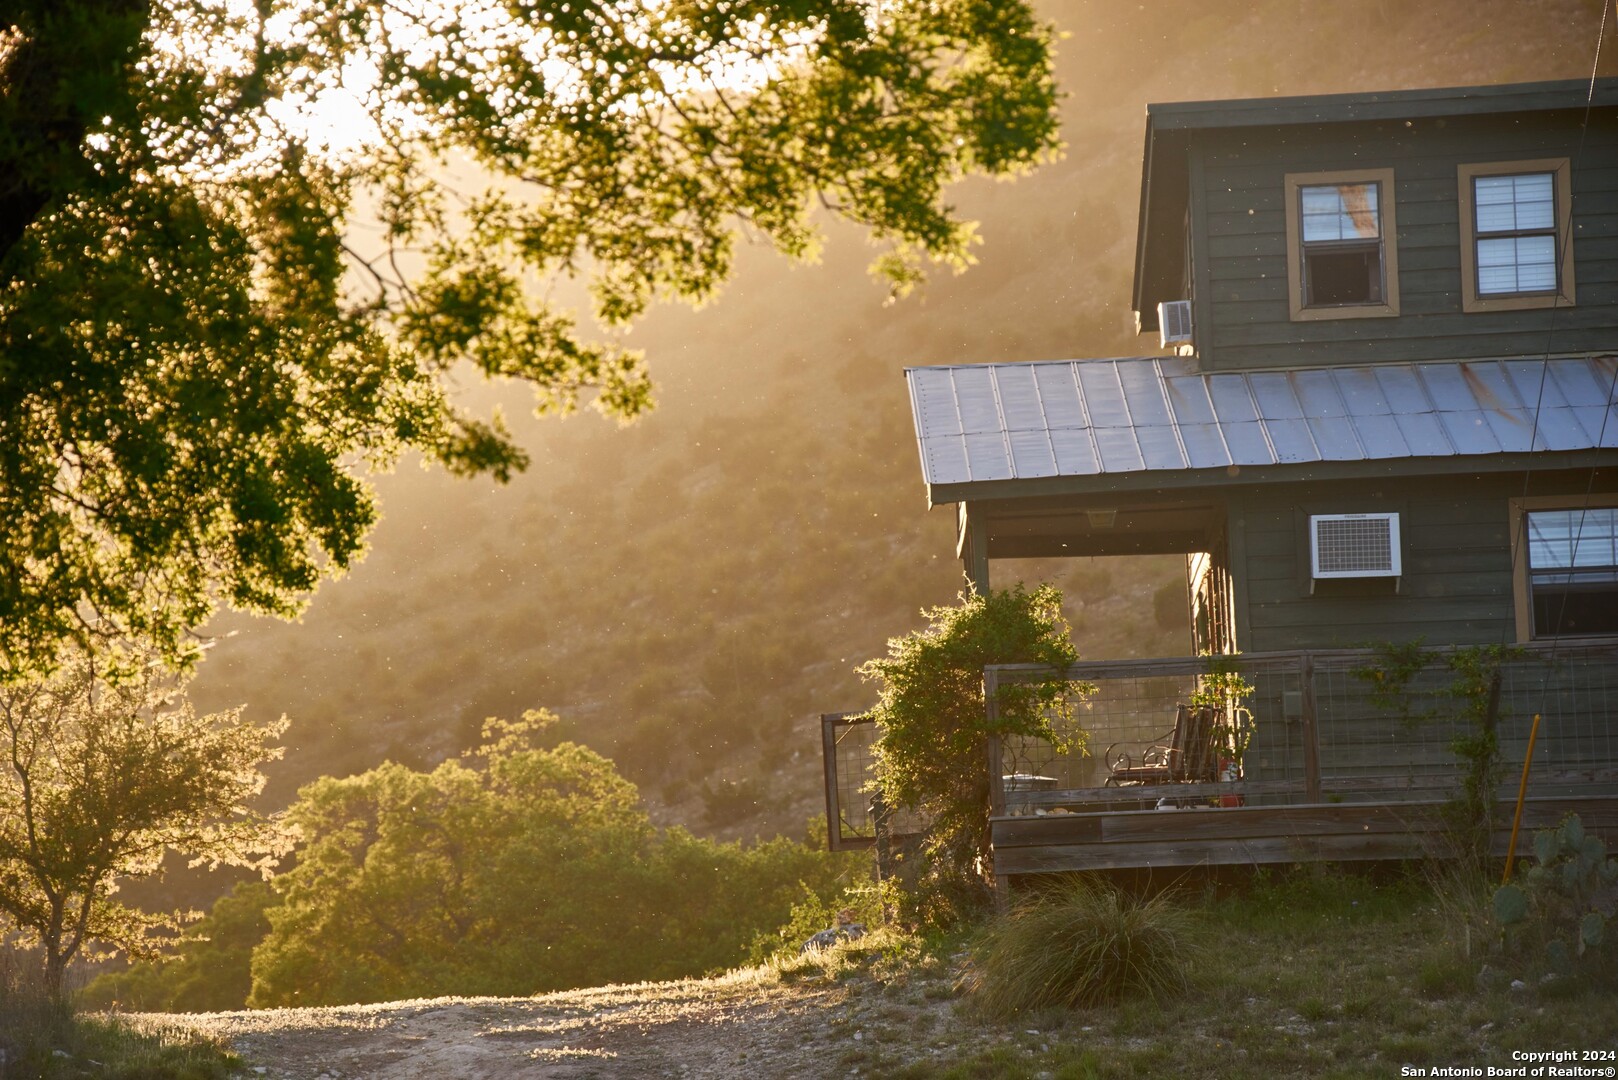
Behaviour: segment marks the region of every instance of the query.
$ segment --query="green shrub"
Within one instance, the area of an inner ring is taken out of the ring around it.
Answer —
[[[701,976],[745,961],[751,941],[782,923],[806,892],[833,895],[868,864],[785,838],[745,846],[699,838],[678,827],[658,829],[649,819],[635,788],[604,757],[571,743],[544,748],[550,715],[532,712],[519,722],[488,721],[484,747],[423,773],[390,763],[355,777],[322,780],[305,788],[289,814],[304,835],[296,867],[274,879],[268,932],[251,953],[252,1006],[310,1005],[450,994],[513,995],[622,982]]]
[[[1198,949],[1191,913],[1165,894],[1143,900],[1078,876],[1044,887],[1016,904],[1008,914],[992,921],[973,950],[963,985],[987,1014],[1002,1018],[1056,1006],[1072,1008],[1111,1004],[1133,997],[1163,998],[1186,989],[1189,964]]]
[[[172,955],[163,960],[136,962],[125,970],[98,975],[80,995],[80,1005],[91,1008],[120,1008],[133,1011],[186,1012],[220,1011],[243,1008],[251,986],[250,963],[252,951],[270,930],[264,912],[275,900],[269,883],[256,879],[239,883],[232,891],[216,901],[207,916],[185,928]]]
[[[879,685],[879,702],[870,712],[881,734],[875,748],[877,782],[890,806],[916,812],[930,825],[913,858],[901,858],[900,874],[912,902],[906,915],[924,925],[947,926],[975,915],[990,899],[981,871],[989,862],[986,751],[990,736],[1040,738],[1064,749],[1082,749],[1084,733],[1068,734],[1076,703],[1095,686],[1062,678],[1062,672],[1078,658],[1062,616],[1060,591],[1046,584],[1028,593],[1020,584],[1011,589],[961,596],[958,604],[923,610],[929,627],[888,641],[888,656],[862,664],[858,673]],[[1051,675],[998,685],[996,718],[991,727],[984,696],[984,666],[1009,663],[1047,664]]]
[[[853,922],[863,925],[869,933],[883,924],[883,908],[894,900],[892,887],[872,880],[863,880],[847,886],[841,892],[829,893],[802,885],[802,898],[791,905],[789,919],[772,932],[757,934],[749,950],[749,962],[755,964],[796,956],[803,943],[815,934],[834,926],[839,912],[849,911]]]

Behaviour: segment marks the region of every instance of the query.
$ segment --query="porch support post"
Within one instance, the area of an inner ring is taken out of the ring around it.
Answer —
[[[969,589],[976,595],[986,595],[990,587],[986,528],[981,515],[972,513],[968,502],[958,502],[957,555],[961,560]]]

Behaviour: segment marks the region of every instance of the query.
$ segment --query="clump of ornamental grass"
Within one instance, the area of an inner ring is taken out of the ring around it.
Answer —
[[[1053,1007],[1078,1008],[1114,1004],[1135,997],[1166,998],[1187,988],[1187,973],[1198,947],[1192,914],[1167,894],[1141,899],[1079,876],[1039,888],[989,924],[972,950],[962,986],[987,1015],[1002,1018]]]

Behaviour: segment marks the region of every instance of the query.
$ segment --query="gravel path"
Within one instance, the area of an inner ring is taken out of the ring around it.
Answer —
[[[723,979],[598,988],[527,998],[448,998],[374,1005],[200,1014],[153,1014],[129,1018],[143,1026],[189,1028],[227,1040],[247,1061],[249,1075],[276,1080],[513,1080],[668,1077],[680,1080],[735,1080],[778,1077],[809,1080],[879,1073],[899,1063],[942,1054],[957,1055],[964,1049],[945,980],[883,984],[861,975],[835,981],[819,978],[783,984],[743,973]]]

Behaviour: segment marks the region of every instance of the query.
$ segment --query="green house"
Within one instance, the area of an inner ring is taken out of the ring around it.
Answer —
[[[993,777],[997,874],[1126,865],[1396,857],[1420,852],[1424,827],[1410,824],[1455,786],[1454,724],[1413,725],[1367,703],[1364,643],[1510,647],[1489,706],[1506,771],[1522,768],[1534,715],[1545,721],[1529,778],[1531,825],[1577,809],[1598,829],[1618,824],[1618,602],[1618,79],[1156,105],[1147,109],[1133,304],[1145,344],[1141,357],[911,368],[906,372],[929,504],[955,504],[959,554],[974,587],[989,586],[996,559],[1185,553],[1193,620],[1186,657],[1085,665],[1081,674],[1103,686],[1087,715],[1095,754],[1082,760],[1041,757],[1040,747],[996,747]],[[1225,746],[1219,775],[1176,776],[1179,787],[1137,785],[1143,759],[1173,765],[1176,708],[1206,677],[1209,657],[1237,655],[1255,689],[1244,703],[1258,723],[1250,747]],[[1438,660],[1408,691],[1441,714],[1449,678]],[[1220,809],[1221,813],[1153,815],[1155,808]],[[1020,673],[990,670],[990,684]]]
[[[1150,106],[1147,121],[1134,292],[1138,323],[1164,347],[1144,358],[911,369],[907,372],[929,502],[956,504],[967,576],[985,584],[990,559],[1165,552],[1193,554],[1194,651],[1221,653],[1331,647],[1384,639],[1467,645],[1618,634],[1618,429],[1612,405],[1618,370],[1618,80],[1433,90]]]

